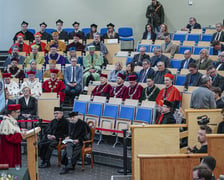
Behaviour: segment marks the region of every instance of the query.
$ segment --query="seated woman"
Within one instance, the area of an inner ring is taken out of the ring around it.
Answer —
[[[160,27],[161,30],[157,35],[156,39],[160,40],[164,40],[165,38],[164,34],[167,33],[168,33],[168,28],[166,24],[161,24]]]
[[[210,66],[211,66],[213,62],[210,58],[209,60],[209,54],[207,49],[202,49],[200,52],[200,57],[196,62],[197,66],[199,70],[205,70]]]
[[[33,59],[29,61],[30,67],[30,68],[26,70],[26,72],[33,71],[35,72],[35,78],[39,78],[37,79],[42,80],[42,71],[39,69],[37,69],[37,62]],[[29,75],[25,74],[25,77],[28,78],[28,76]]]
[[[132,64],[131,62],[126,65],[125,77],[126,75],[125,81],[128,81],[128,76],[132,75],[136,75],[137,77],[137,73],[135,72],[134,71],[134,67],[135,67],[133,63]]]
[[[120,62],[116,62],[115,67],[115,69],[111,71],[109,77],[108,81],[111,82],[116,82],[117,80],[117,76],[120,72],[121,73],[123,74],[122,67],[122,63]]]
[[[29,87],[24,87],[22,91],[23,95],[24,95],[23,97],[19,99],[19,103],[21,107],[20,110],[21,112],[20,119],[29,118],[33,118],[31,117],[37,115],[37,102],[35,98],[31,96],[31,91]],[[21,122],[21,127],[24,128],[31,129],[32,127],[32,122]]]
[[[142,39],[148,40],[152,40],[152,42],[154,42],[156,38],[156,34],[153,32],[153,28],[151,24],[146,24],[145,27],[145,33],[144,31]]]

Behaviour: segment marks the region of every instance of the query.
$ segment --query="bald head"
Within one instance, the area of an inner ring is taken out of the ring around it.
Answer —
[[[185,50],[184,53],[184,57],[185,59],[189,59],[191,56],[191,51],[189,50]]]
[[[143,46],[142,45],[139,49],[141,55],[144,55],[146,51],[146,48]]]

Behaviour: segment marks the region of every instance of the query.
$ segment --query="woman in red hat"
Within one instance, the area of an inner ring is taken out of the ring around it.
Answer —
[[[21,167],[21,145],[22,135],[26,132],[21,131],[17,123],[17,119],[20,114],[20,104],[11,104],[13,105],[8,105],[8,111],[9,111],[7,116],[4,116],[4,118],[0,125],[0,164],[9,164],[9,167],[15,167],[15,165],[20,165]]]

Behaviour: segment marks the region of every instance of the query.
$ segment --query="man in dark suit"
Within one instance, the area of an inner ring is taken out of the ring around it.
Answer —
[[[220,56],[220,60],[217,64],[216,62],[216,66],[215,66],[217,71],[224,71],[224,51],[220,53],[219,58]]]
[[[217,32],[214,33],[212,37],[211,43],[215,40],[219,41],[224,42],[224,31],[222,31],[222,23],[218,23],[217,22],[216,27]]]
[[[82,89],[83,73],[82,68],[78,66],[77,65],[77,58],[75,57],[74,56],[71,60],[71,66],[66,67],[65,70],[65,77],[64,75],[66,89],[65,90],[67,95],[68,95],[73,98],[70,99],[72,99],[76,96],[77,96],[81,93]]]
[[[213,55],[219,55],[223,50],[224,52],[224,45],[219,42],[221,41],[215,40],[212,42],[212,46],[214,47],[213,50]]]
[[[59,34],[59,39],[62,40],[68,41],[69,37],[67,32],[62,29],[63,25],[63,21],[60,19],[59,18],[56,22],[56,25],[57,31]]]
[[[73,39],[73,38],[75,34],[79,36],[84,42],[85,38],[85,34],[81,31],[80,32],[79,27],[80,23],[76,21],[71,25],[74,27],[74,31],[69,33],[69,39]]]
[[[135,66],[142,66],[142,63],[144,59],[148,59],[149,61],[150,57],[150,56],[146,54],[146,48],[143,46],[139,48],[139,52],[141,53],[134,55],[132,62],[133,62]]]
[[[187,90],[189,86],[200,86],[201,84],[201,77],[203,76],[199,71],[198,73],[197,65],[195,63],[191,63],[189,66],[189,71],[190,73],[186,75],[186,77],[184,85],[186,90]]]
[[[197,62],[192,58],[191,59],[191,54],[190,50],[185,50],[184,53],[184,58],[186,59],[182,60],[180,70],[179,68],[179,72],[182,68],[184,69],[188,69],[189,68],[189,64]]]
[[[27,30],[28,28],[28,23],[24,21],[21,23],[21,31],[17,32],[14,37],[14,39],[13,37],[14,43],[17,39],[17,35],[21,33],[22,34],[24,35],[24,40],[30,40],[28,41],[33,42],[34,38],[33,34],[29,31]]]
[[[189,24],[187,24],[186,28],[181,29],[187,31],[191,32],[192,29],[201,29],[201,26],[198,22],[197,24],[196,18],[192,17],[190,17],[189,20]]]
[[[210,66],[209,68],[208,66],[208,73],[210,76],[212,80],[212,86],[214,87],[218,87],[222,89],[220,90],[224,90],[224,77],[218,74],[215,67],[214,66]]]
[[[156,66],[159,61],[164,62],[166,68],[169,67],[171,67],[170,63],[170,59],[166,56],[161,53],[161,49],[159,48],[154,48],[154,56],[153,56],[150,58],[151,66],[152,67]]]
[[[143,65],[143,69],[141,70],[138,78],[138,82],[145,83],[146,83],[147,78],[154,78],[155,71],[150,67],[150,63],[149,60],[145,59],[142,64]]]

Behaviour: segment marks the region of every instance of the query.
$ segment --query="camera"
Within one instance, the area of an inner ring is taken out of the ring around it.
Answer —
[[[206,115],[201,115],[203,116],[199,116],[197,117],[198,121],[197,120],[198,125],[206,125],[210,122],[210,118]]]

